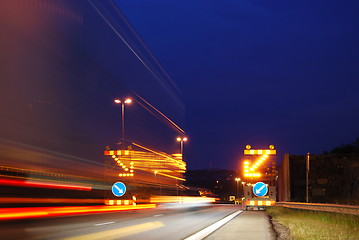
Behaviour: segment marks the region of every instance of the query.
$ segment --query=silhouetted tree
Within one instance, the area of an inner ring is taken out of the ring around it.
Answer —
[[[359,155],[359,136],[353,143],[349,144],[345,144],[335,148],[331,151],[332,154],[339,155],[346,155],[344,156],[353,155]]]

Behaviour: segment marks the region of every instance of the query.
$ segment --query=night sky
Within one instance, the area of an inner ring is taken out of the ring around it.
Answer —
[[[247,144],[256,149],[274,145],[278,151],[277,162],[281,162],[284,153],[303,155],[307,153],[319,154],[341,145],[350,143],[359,137],[359,1],[300,1],[224,0],[220,1],[116,0],[50,1],[43,0],[34,5],[28,1],[5,1],[0,4],[0,63],[2,84],[0,88],[0,134],[2,138],[101,162],[104,146],[119,143],[121,110],[113,102],[114,98],[130,95],[141,97],[174,121],[184,130],[189,140],[183,148],[188,169],[220,168],[238,170]],[[179,152],[179,144],[175,139],[181,132],[166,125],[161,117],[147,109],[137,101],[126,110],[126,140],[138,142],[151,148],[170,153]],[[116,4],[171,78],[169,79],[116,8]]]
[[[313,153],[318,154],[343,144],[350,143],[359,137],[359,13],[359,1],[244,1],[240,0],[210,1],[119,0],[117,2],[124,14],[180,89],[184,97],[186,106],[186,122],[184,128],[190,141],[185,145],[185,155],[189,169],[216,168],[238,169],[245,145],[250,144],[255,148],[266,148],[270,144],[275,145],[278,152],[277,159],[280,163],[284,153],[297,154]]]

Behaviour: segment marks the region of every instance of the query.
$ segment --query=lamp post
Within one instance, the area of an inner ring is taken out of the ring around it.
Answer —
[[[182,159],[183,160],[184,159],[183,156],[183,142],[186,142],[188,140],[187,137],[182,137],[184,138],[178,137],[177,140],[178,141],[180,142],[180,147],[181,153],[180,151]]]
[[[125,112],[125,104],[128,104],[132,102],[133,101],[129,98],[125,99],[124,101],[119,99],[115,99],[114,102],[117,104],[121,104],[122,116],[122,139],[126,138],[125,137],[125,130],[124,132],[125,125],[124,120],[125,116],[124,118]]]
[[[306,202],[309,203],[309,180],[310,164],[310,153],[307,153],[306,156]]]
[[[242,182],[242,196],[243,198],[245,193],[244,192],[244,186],[246,183],[247,182]]]
[[[178,137],[177,136],[177,141],[180,142],[180,146],[181,160],[184,161],[183,154],[183,142],[186,142],[188,140],[187,137],[182,137],[184,138]],[[176,179],[176,186],[177,196],[178,194],[178,179]]]
[[[238,188],[238,182],[242,180],[239,178],[235,178],[236,184],[236,198],[238,199],[239,192],[238,194],[239,191]]]

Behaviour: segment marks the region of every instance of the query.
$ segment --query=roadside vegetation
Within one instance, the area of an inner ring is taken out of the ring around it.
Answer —
[[[273,206],[267,209],[267,213],[271,216],[272,220],[281,224],[288,228],[291,236],[285,239],[304,240],[327,240],[352,239],[359,240],[359,216],[335,213],[311,211],[290,209],[282,207]]]

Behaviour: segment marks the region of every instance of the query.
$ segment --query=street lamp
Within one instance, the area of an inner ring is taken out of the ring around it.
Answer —
[[[180,148],[181,160],[184,161],[183,154],[183,142],[186,142],[188,140],[187,137],[182,137],[184,138],[179,137],[178,136],[176,140],[179,142],[180,142]],[[176,186],[177,196],[178,194],[178,179],[176,179]]]
[[[184,138],[178,137],[177,140],[178,141],[180,142],[181,152],[181,156],[183,161],[183,142],[186,142],[188,140],[187,137],[182,137]]]
[[[114,102],[117,104],[121,104],[122,114],[122,139],[126,138],[125,137],[124,128],[125,125],[124,120],[125,107],[125,104],[128,104],[132,102],[133,101],[129,98],[128,98],[123,101],[119,99],[115,99]]]
[[[238,182],[242,180],[239,178],[235,178],[236,184],[236,197],[237,199],[239,194],[238,191],[239,193],[238,186]]]

